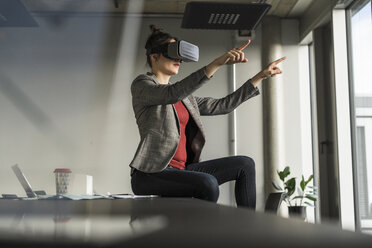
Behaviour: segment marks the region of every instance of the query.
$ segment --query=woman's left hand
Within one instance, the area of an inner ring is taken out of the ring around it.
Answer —
[[[251,77],[251,82],[254,87],[257,87],[260,82],[264,79],[268,78],[269,77],[273,77],[278,74],[281,74],[282,72],[280,68],[278,66],[279,63],[286,59],[286,57],[283,57],[279,59],[272,62],[265,68],[257,74],[252,78]]]
[[[272,77],[278,74],[281,74],[282,72],[280,68],[278,66],[279,63],[286,59],[286,57],[279,58],[281,59],[276,60],[268,65],[263,71],[262,69],[263,79],[269,78],[267,77]]]

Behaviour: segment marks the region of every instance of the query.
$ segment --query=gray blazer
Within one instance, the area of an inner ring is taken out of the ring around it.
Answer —
[[[202,115],[217,115],[226,114],[232,111],[242,103],[250,98],[259,94],[259,90],[253,86],[249,80],[233,93],[221,99],[215,99],[208,97],[198,97],[190,95],[208,81],[204,67],[188,76],[182,80],[173,84],[159,84],[155,75],[151,73],[143,74],[139,75],[132,83],[131,88],[133,108],[140,135],[140,142],[130,166],[131,167],[144,172],[151,173],[159,172],[166,168],[174,155],[178,145],[180,137],[180,130],[178,117],[173,104],[182,101],[188,110],[191,117],[186,127],[187,143],[188,163],[198,162],[205,142],[205,134],[200,117]]]

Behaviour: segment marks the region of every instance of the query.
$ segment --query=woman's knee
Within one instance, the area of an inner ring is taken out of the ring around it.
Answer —
[[[205,176],[202,180],[200,185],[198,187],[198,198],[214,202],[217,202],[219,195],[219,187],[217,179],[214,176],[210,175],[205,175]]]
[[[238,156],[239,160],[239,164],[243,167],[242,168],[246,173],[251,174],[255,174],[255,161],[251,158],[247,156]]]

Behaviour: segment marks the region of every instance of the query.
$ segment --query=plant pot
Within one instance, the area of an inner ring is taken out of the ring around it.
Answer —
[[[306,207],[304,206],[289,206],[288,208],[289,216],[292,217],[296,217],[301,219],[305,221],[306,217]]]

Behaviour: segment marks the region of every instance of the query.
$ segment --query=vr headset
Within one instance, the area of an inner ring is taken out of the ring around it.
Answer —
[[[165,57],[172,60],[183,62],[197,62],[199,57],[199,47],[188,42],[181,40],[179,41],[173,42],[169,42],[157,47],[147,50],[146,55],[148,55],[156,53],[160,53]]]

